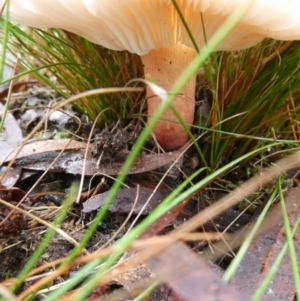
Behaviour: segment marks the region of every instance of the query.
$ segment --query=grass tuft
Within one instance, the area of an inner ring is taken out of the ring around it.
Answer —
[[[300,42],[284,42],[269,40],[264,41],[251,49],[234,52],[222,52],[212,55],[205,66],[207,77],[212,91],[213,101],[210,118],[207,123],[211,136],[206,138],[206,143],[200,144],[207,160],[207,164],[213,168],[217,168],[223,162],[236,158],[262,145],[268,141],[283,141],[281,148],[299,146],[300,132],[299,124],[300,110],[299,94],[300,90],[298,82],[300,78],[299,58]]]
[[[112,87],[123,87],[133,78],[138,78],[142,76],[142,65],[138,56],[125,51],[119,52],[113,51],[94,44],[79,36],[56,29],[50,29],[46,31],[35,29],[24,28],[18,25],[10,24],[10,39],[7,47],[9,51],[19,57],[19,71],[25,71],[34,75],[37,79],[53,89],[60,95],[65,98],[92,89]],[[113,109],[104,111],[101,119],[103,123],[113,120],[130,118],[134,113],[139,113],[141,98],[139,93],[121,93],[114,95],[100,95],[86,98],[79,102],[74,103],[75,108],[88,116],[91,120],[95,120],[98,114],[108,108]],[[4,37],[1,37],[2,42]]]

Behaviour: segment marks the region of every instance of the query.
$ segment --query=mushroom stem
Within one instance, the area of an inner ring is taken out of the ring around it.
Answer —
[[[142,60],[144,68],[144,74],[148,74],[155,79],[156,83],[167,91],[169,91],[182,72],[196,56],[197,54],[195,50],[184,45],[178,44],[169,47],[153,50],[142,56]],[[161,118],[157,123],[154,129],[154,134],[157,141],[165,151],[176,149],[184,145],[188,139],[188,135],[181,124],[180,124],[178,119],[173,113],[171,109],[167,109]],[[196,75],[188,81],[185,86],[172,102],[175,109],[177,111],[188,126],[192,124],[194,119],[195,99],[194,99],[196,80]],[[147,86],[148,114],[148,121],[155,112],[161,103],[161,99],[155,95],[153,91]]]

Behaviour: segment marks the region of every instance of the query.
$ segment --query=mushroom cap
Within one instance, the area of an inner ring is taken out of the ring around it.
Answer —
[[[60,28],[78,34],[95,43],[114,50],[125,50],[142,55],[147,53],[151,50],[176,44],[183,44],[193,49],[193,45],[173,5],[171,0],[39,0],[10,0],[10,12],[11,20],[33,27],[42,28]],[[206,38],[210,38],[240,3],[250,4],[249,8],[237,25],[220,45],[217,50],[236,50],[248,48],[256,44],[266,37],[282,40],[293,40],[300,39],[300,0],[188,0],[176,0],[200,50],[206,45],[201,20],[201,13],[203,18]],[[5,0],[0,0],[3,5]]]

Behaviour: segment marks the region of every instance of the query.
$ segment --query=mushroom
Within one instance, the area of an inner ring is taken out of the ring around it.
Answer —
[[[44,28],[60,28],[78,34],[95,43],[114,50],[127,50],[141,56],[145,74],[150,74],[161,87],[168,91],[186,66],[196,57],[197,53],[189,36],[171,0],[23,0],[10,0],[10,14],[11,20],[33,27]],[[205,47],[205,41],[209,39],[227,18],[237,5],[243,2],[249,6],[247,11],[237,25],[216,50],[236,50],[248,48],[258,43],[266,37],[282,40],[291,40],[300,39],[300,0],[185,0],[177,0],[177,4],[193,36],[200,51]],[[171,110],[167,109],[154,128],[154,134],[159,144],[167,151],[181,147],[188,139],[188,135]],[[189,127],[193,123],[194,111],[195,76],[186,85],[181,92],[173,101],[173,106]],[[148,119],[153,115],[161,100],[147,87]]]

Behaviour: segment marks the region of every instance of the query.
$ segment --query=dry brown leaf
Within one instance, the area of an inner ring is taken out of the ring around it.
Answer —
[[[215,272],[198,256],[187,246],[181,242],[175,242],[150,259],[150,264],[154,271],[161,280],[169,285],[175,293],[182,297],[183,300],[188,301],[223,301],[243,301],[250,300],[235,290],[235,289],[224,283],[220,276]]]
[[[109,208],[110,212],[121,213],[128,213],[132,211],[133,204],[135,203],[135,206],[133,210],[133,214],[139,214],[144,206],[145,202],[151,197],[147,205],[143,210],[142,214],[149,214],[167,195],[169,191],[158,191],[154,192],[153,189],[142,187],[138,188],[140,189],[135,188],[121,189],[119,190],[117,195],[112,203]],[[103,206],[109,193],[109,191],[102,193],[94,196],[85,202],[83,204],[83,212],[88,213],[94,210],[97,210]]]
[[[18,154],[16,158],[22,158],[38,154],[54,151],[68,150],[73,149],[84,149],[89,146],[87,143],[68,139],[58,139],[56,140],[45,140],[37,141],[24,145]],[[0,162],[3,161],[3,163],[7,162],[13,159],[16,155],[16,144],[12,147],[6,148],[0,151]]]
[[[58,153],[54,152],[42,153],[36,156],[32,156],[21,159],[21,161],[15,163],[16,166],[32,170],[37,170],[44,171],[49,168],[50,164],[51,164],[49,171],[54,172],[63,172],[77,175],[82,174],[84,169],[84,174],[89,176],[98,175],[115,175],[119,174],[124,164],[125,158],[124,161],[120,162],[112,160],[111,162],[104,162],[98,165],[98,159],[89,155],[85,159],[85,150],[79,150],[77,151],[65,152],[57,159]],[[180,154],[180,151],[176,151],[172,152],[159,154],[141,154],[137,157],[128,174],[135,174],[142,173],[156,169],[171,163],[177,159]]]
[[[259,233],[252,242],[237,271],[230,282],[240,291],[251,297],[257,289],[270,270],[286,241],[286,236],[283,222],[281,204],[278,202],[273,205],[265,218]],[[296,293],[293,277],[293,271],[291,267],[289,255],[286,254],[279,268],[269,286],[261,301],[280,301],[282,300],[289,301],[293,301]],[[291,227],[298,218],[300,214],[300,188],[294,188],[285,192],[285,202]],[[300,231],[297,231],[294,237],[294,245],[299,259],[300,257]]]

